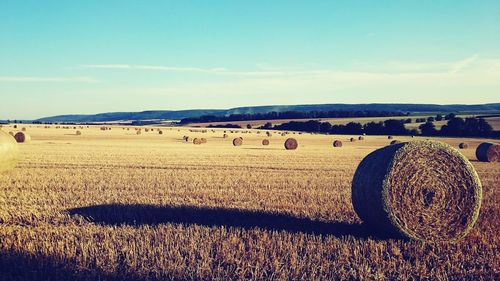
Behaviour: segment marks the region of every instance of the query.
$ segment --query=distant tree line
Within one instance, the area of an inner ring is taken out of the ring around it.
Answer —
[[[301,131],[314,133],[335,134],[344,134],[355,135],[359,134],[376,135],[413,135],[434,136],[478,137],[500,137],[500,131],[494,131],[488,122],[481,118],[468,118],[464,119],[454,116],[448,120],[447,124],[442,126],[440,130],[437,130],[433,122],[429,121],[419,126],[420,132],[415,129],[407,129],[405,126],[408,120],[399,120],[391,119],[380,122],[371,122],[364,124],[353,122],[348,123],[344,125],[333,125],[328,122],[322,122],[315,120],[303,122],[294,121],[273,126],[270,122],[260,127],[260,129],[267,129],[293,131]]]
[[[242,128],[241,126],[234,124],[225,124],[223,125],[212,125],[206,126],[209,128]]]
[[[343,118],[366,117],[378,117],[401,116],[407,115],[407,113],[388,111],[311,111],[307,112],[291,111],[287,111],[285,112],[274,112],[250,114],[233,114],[226,116],[204,115],[206,116],[185,118],[180,121],[181,124],[194,123],[223,122],[239,121],[262,120],[291,119],[307,119],[330,118]]]

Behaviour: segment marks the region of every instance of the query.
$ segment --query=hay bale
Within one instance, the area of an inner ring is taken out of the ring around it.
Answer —
[[[233,144],[233,146],[241,146],[243,143],[243,138],[241,137],[237,137],[239,138],[234,138],[232,142]]]
[[[298,143],[296,139],[292,138],[288,138],[285,142],[284,145],[287,151],[288,150],[293,150],[297,149],[298,145]]]
[[[478,218],[482,197],[482,189],[480,180],[473,166],[460,152],[448,145],[440,142],[420,140],[383,147],[371,153],[362,160],[355,173],[352,185],[352,203],[357,214],[368,226],[384,235],[391,235],[424,241],[455,241],[464,237],[471,229]]]
[[[363,136],[359,136],[358,139],[359,140],[364,140],[364,137]]]
[[[26,132],[27,130],[24,126],[21,130],[21,131]]]
[[[397,144],[402,142],[398,140],[394,140],[390,142],[390,146],[391,145]]]
[[[24,132],[17,132],[14,136],[15,139],[17,143],[26,143],[31,141],[31,139],[30,135]]]
[[[207,139],[205,138],[201,138],[201,142],[204,144],[207,143]]]
[[[463,142],[459,144],[459,148],[462,149],[467,149],[468,148],[468,144],[467,143],[463,143]]]
[[[477,147],[476,152],[476,156],[479,161],[486,162],[500,162],[500,145],[493,143],[487,142],[483,142]]]
[[[262,145],[267,146],[270,144],[269,140],[268,139],[264,139],[263,141],[262,139]]]
[[[267,137],[271,137],[272,135],[272,133],[270,132],[266,132]]]
[[[333,143],[333,147],[342,147],[342,141],[339,140],[335,140]]]
[[[202,139],[198,138],[194,138],[193,140],[193,144],[197,145],[201,145],[203,143]]]
[[[354,138],[350,138],[350,142],[355,142],[357,140]]]
[[[393,136],[388,136],[388,139],[393,139]]]
[[[223,139],[229,138],[228,137],[228,135],[227,134],[223,134]]]
[[[190,140],[189,136],[183,136],[183,140],[186,142],[189,142]]]
[[[82,134],[81,131],[76,131],[76,133],[75,134],[79,136],[80,135]]]
[[[13,138],[15,135],[16,134],[12,131],[10,131],[9,133]]]
[[[0,173],[6,172],[13,169],[16,165],[18,160],[19,155],[18,146],[13,137],[1,130],[0,131]]]
[[[141,135],[142,131],[141,130],[137,130],[136,133],[137,135]]]

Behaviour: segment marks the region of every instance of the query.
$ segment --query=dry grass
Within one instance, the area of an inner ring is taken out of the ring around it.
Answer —
[[[387,144],[387,137],[371,136],[362,142],[345,143],[343,149],[332,149],[332,140],[346,137],[299,134],[300,149],[290,154],[282,147],[285,138],[276,133],[269,146],[262,147],[261,143],[266,134],[245,134],[245,145],[237,149],[221,138],[222,131],[205,133],[208,143],[202,146],[183,145],[182,136],[190,133],[186,129],[164,130],[164,134],[144,134],[137,138],[133,130],[114,129],[104,133],[92,125],[79,139],[67,135],[67,130],[27,127],[34,141],[19,146],[21,157],[18,167],[11,172],[0,176],[0,280],[47,278],[73,280],[85,280],[234,279],[281,280],[368,279],[375,280],[420,278],[441,279],[493,279],[499,275],[500,219],[500,164],[477,162],[474,155],[475,147],[484,140],[470,139],[441,139],[456,147],[461,142],[468,142],[469,149],[460,150],[473,162],[483,184],[483,204],[477,224],[465,239],[456,244],[427,244],[420,242],[372,237],[372,232],[364,228],[353,209],[351,202],[351,180],[361,159],[376,149]],[[229,138],[244,136],[236,130]],[[412,138],[398,137],[402,142]],[[10,131],[12,127],[4,126],[3,130]]]

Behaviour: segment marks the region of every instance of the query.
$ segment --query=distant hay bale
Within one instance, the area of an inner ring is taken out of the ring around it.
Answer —
[[[81,131],[76,131],[76,135],[78,135],[78,136],[82,134]]]
[[[284,145],[287,151],[288,150],[293,150],[297,149],[298,145],[298,143],[296,139],[292,138],[288,138],[285,142]]]
[[[27,129],[24,127],[21,129],[21,131],[26,132]]]
[[[355,173],[352,184],[352,203],[357,214],[366,224],[383,235],[394,235],[424,241],[455,241],[464,237],[471,229],[478,218],[482,197],[482,190],[481,183],[477,174],[470,162],[457,150],[446,144],[435,141],[420,140],[383,147],[371,153],[362,160]]]
[[[223,134],[223,138],[225,139],[229,137],[228,136],[227,134]]]
[[[162,135],[164,133],[162,132],[164,131],[160,130],[158,131],[159,135]]]
[[[202,144],[203,143],[202,139],[198,138],[194,138],[193,140],[193,144],[198,145]]]
[[[9,133],[13,138],[15,135],[16,134],[12,131],[10,131]]]
[[[1,130],[0,131],[0,173],[3,173],[13,169],[16,166],[19,156],[18,146],[16,142],[13,137]]]
[[[16,125],[14,125],[13,128],[16,129],[19,127]]]
[[[31,139],[30,135],[24,132],[17,132],[14,136],[15,139],[17,143],[26,143],[31,141]]]
[[[145,128],[145,132],[149,132],[149,129],[147,128]]]
[[[286,133],[282,132],[284,133],[281,133],[281,136],[286,136]]]
[[[357,140],[354,138],[350,138],[350,142],[355,142]]]
[[[393,136],[388,136],[388,139],[393,139]]]
[[[233,144],[233,146],[241,146],[243,143],[243,138],[239,137],[238,138],[234,138],[232,142]]]
[[[333,143],[333,147],[342,147],[342,141],[339,140],[335,140]]]
[[[459,148],[462,149],[467,149],[468,148],[468,144],[463,142],[459,144]]]
[[[500,145],[494,143],[488,142],[483,142],[477,147],[476,152],[476,156],[479,161],[484,162],[500,162]]]
[[[262,145],[267,146],[270,144],[269,140],[268,139],[264,139],[263,141],[262,139]]]
[[[183,136],[183,140],[186,142],[189,142],[190,140],[189,136]]]
[[[201,138],[201,142],[204,144],[207,143],[207,139],[205,138]]]
[[[363,136],[359,136],[358,139],[359,140],[364,140],[364,137]]]
[[[390,146],[391,145],[397,144],[402,142],[398,140],[394,140],[390,142]]]
[[[137,130],[136,133],[137,135],[141,135],[142,133],[142,131],[141,130]]]
[[[271,137],[272,135],[272,133],[267,131],[266,133],[267,137]]]

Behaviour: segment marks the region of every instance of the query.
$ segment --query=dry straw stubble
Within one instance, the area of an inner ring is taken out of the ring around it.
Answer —
[[[482,187],[478,176],[473,166],[460,152],[448,145],[440,142],[423,140],[397,144],[384,147],[373,152],[364,158],[356,170],[352,185],[352,201],[355,211],[361,219],[374,229],[385,235],[396,235],[408,238],[430,242],[437,241],[455,241],[464,237],[471,229],[478,218],[482,197]]]

